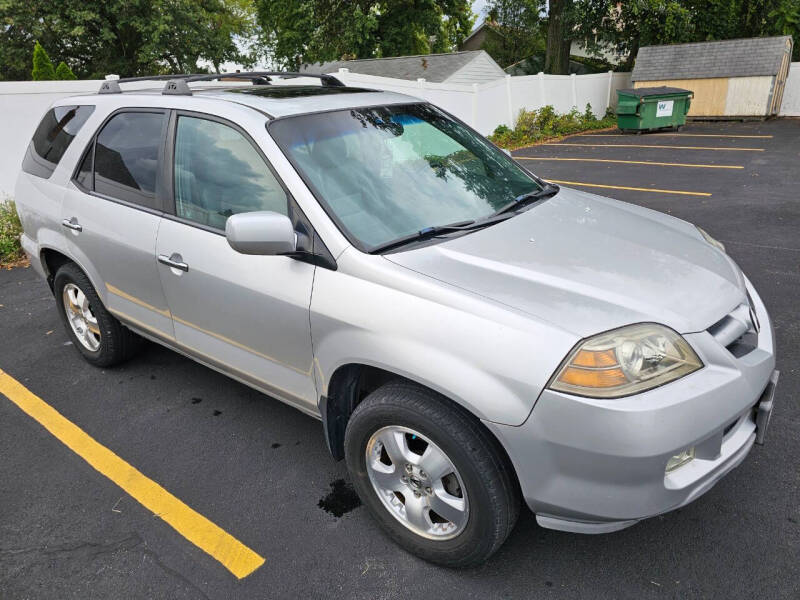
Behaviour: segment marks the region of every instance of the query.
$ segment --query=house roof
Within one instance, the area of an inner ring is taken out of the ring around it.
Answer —
[[[632,75],[632,81],[647,81],[733,77],[744,77],[777,74],[784,54],[792,49],[792,36],[779,37],[738,39],[733,40],[644,47],[639,50]]]
[[[474,28],[470,35],[461,42],[462,46],[467,43],[473,38],[485,29],[492,31],[496,33],[501,36],[503,36],[503,34],[499,27],[495,23],[485,20],[478,25],[478,26]]]
[[[334,61],[301,66],[301,72],[334,73],[340,68],[348,68],[350,72],[369,75],[412,80],[423,78],[430,82],[441,83],[486,51],[478,50],[436,54],[342,61]]]

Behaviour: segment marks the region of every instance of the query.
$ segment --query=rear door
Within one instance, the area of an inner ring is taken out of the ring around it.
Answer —
[[[62,226],[68,234],[70,250],[93,281],[107,308],[118,317],[161,338],[174,339],[171,318],[161,286],[155,254],[156,239],[164,204],[163,167],[168,111],[155,109],[126,109],[113,113],[104,123],[86,150],[62,206]]]
[[[174,200],[172,215],[166,214],[159,231],[156,250],[162,283],[173,318],[176,341],[198,357],[309,412],[316,411],[316,390],[313,377],[309,308],[315,266],[284,256],[256,256],[239,254],[229,246],[224,234],[226,219],[236,213],[268,210],[290,215],[291,198],[252,139],[234,123],[198,113],[176,112],[172,117],[169,136],[172,153]]]

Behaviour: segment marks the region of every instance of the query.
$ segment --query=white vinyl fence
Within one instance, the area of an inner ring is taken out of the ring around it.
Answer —
[[[787,116],[800,117],[800,62],[792,62],[784,91],[780,113],[781,116]]]
[[[339,69],[334,75],[348,85],[388,90],[423,98],[447,110],[472,126],[484,135],[488,135],[500,124],[513,126],[520,111],[540,108],[550,104],[559,112],[569,112],[573,107],[583,112],[588,102],[596,116],[602,117],[608,107],[616,105],[616,89],[630,87],[630,73],[606,73],[586,75],[558,75],[508,76],[481,84],[466,85],[462,84],[432,83],[424,80],[410,81],[351,73],[346,69]]]
[[[513,125],[520,110],[540,108],[545,105],[553,105],[558,112],[566,112],[575,107],[582,111],[589,102],[595,114],[602,117],[609,105],[613,106],[616,101],[616,89],[630,86],[630,73],[609,73],[575,76],[540,75],[517,77],[508,76],[482,84],[460,84],[430,83],[423,80],[413,81],[355,74],[342,69],[334,74],[346,84],[398,92],[422,98],[440,106],[474,127],[483,134],[488,135],[500,124]],[[22,82],[0,82],[0,196],[12,194],[14,184],[26,147],[40,119],[51,103],[63,97],[88,93],[96,93],[102,82],[98,80]],[[149,83],[136,86],[153,86]]]
[[[487,135],[502,123],[512,127],[521,109],[536,109],[549,104],[562,113],[576,108],[582,112],[588,102],[596,116],[602,116],[608,107],[616,105],[616,89],[631,87],[630,73],[610,73],[561,76],[557,75],[509,76],[481,84],[466,85],[404,80],[355,74],[342,69],[333,74],[349,85],[394,91],[425,99],[443,108]],[[52,102],[64,97],[86,93],[96,93],[102,82],[97,80],[77,81],[23,82],[0,82],[0,197],[11,195],[26,147],[41,117]],[[792,63],[780,112],[781,116],[800,116],[800,63]],[[150,86],[146,83],[126,85]]]

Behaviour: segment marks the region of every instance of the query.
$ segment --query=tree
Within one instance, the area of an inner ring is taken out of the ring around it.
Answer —
[[[58,80],[73,80],[78,79],[69,67],[63,60],[58,65],[55,71],[55,78]]]
[[[492,0],[487,6],[488,10],[486,24],[490,29],[483,47],[500,66],[504,68],[543,51],[545,46],[540,15],[540,0]]]
[[[573,33],[583,41],[589,50],[599,54],[600,49],[610,47],[626,57],[625,68],[631,69],[640,46],[780,35],[791,35],[795,38],[794,57],[800,59],[800,46],[796,43],[800,32],[800,0],[629,0],[622,2],[607,0],[574,0],[572,13]]]
[[[35,44],[33,54],[33,67],[31,75],[34,81],[48,80],[52,80],[56,79],[56,73],[52,63],[48,55],[38,40]]]
[[[297,0],[293,2],[282,0],[256,0],[257,15],[262,32],[262,44],[276,63],[280,66],[295,70],[303,64],[334,60],[421,54],[452,51],[469,34],[473,21],[469,0]]]
[[[614,48],[619,55],[627,56],[625,64],[626,70],[631,70],[640,46],[655,45],[693,41],[693,11],[683,4],[691,4],[685,0],[632,0],[616,3],[605,0],[578,0],[574,8],[573,19],[576,25],[576,29],[588,47],[596,50],[604,46]]]
[[[768,15],[772,28],[773,33],[780,35],[792,35],[794,43],[793,50],[793,60],[796,61],[800,60],[800,0],[784,0],[777,5]]]
[[[255,26],[252,0],[58,0],[0,0],[0,12],[3,24],[0,30],[0,72],[6,79],[28,79],[33,41],[38,41],[50,51],[56,59],[68,62],[79,77],[101,77],[110,73],[129,76],[201,70],[199,64],[205,60],[216,67],[224,61],[252,63],[252,57],[246,55],[237,47],[236,38],[252,35]]]
[[[548,21],[545,63],[545,72],[555,74],[569,74],[569,54],[574,32],[572,18],[572,0],[549,0]]]

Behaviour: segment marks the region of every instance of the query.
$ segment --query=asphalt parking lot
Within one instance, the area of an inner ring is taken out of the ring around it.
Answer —
[[[453,571],[426,564],[394,546],[349,493],[345,466],[330,459],[319,422],[170,351],[151,344],[136,358],[118,369],[98,370],[85,363],[70,345],[47,286],[28,268],[0,272],[0,369],[147,478],[263,558],[263,564],[241,579],[90,465],[8,398],[8,386],[0,386],[0,598],[417,598],[799,598],[800,594],[800,325],[800,200],[797,175],[800,162],[800,120],[763,122],[690,124],[681,134],[634,135],[590,134],[517,151],[515,157],[544,178],[655,209],[696,223],[721,240],[761,293],[776,327],[781,378],[766,446],[756,447],[744,463],[694,504],[611,535],[587,536],[544,530],[525,509],[513,534],[488,564],[473,570]]]

